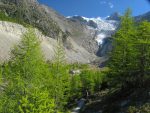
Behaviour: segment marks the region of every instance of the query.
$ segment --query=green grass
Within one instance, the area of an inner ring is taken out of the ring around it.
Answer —
[[[12,18],[8,16],[6,16],[8,15],[3,12],[0,12],[0,21],[6,21],[15,23],[23,25],[25,27],[30,27],[32,26],[26,23],[22,20],[18,18]]]

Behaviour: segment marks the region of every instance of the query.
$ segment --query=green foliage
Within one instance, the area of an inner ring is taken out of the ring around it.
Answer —
[[[50,78],[48,67],[46,63],[44,62],[40,47],[40,43],[34,33],[34,30],[30,29],[23,37],[21,43],[17,46],[15,48],[12,52],[12,61],[11,61],[6,65],[4,71],[5,69],[4,77],[8,82],[9,83],[4,93],[0,96],[1,100],[0,103],[2,107],[1,108],[1,112],[6,113],[13,113],[17,112],[26,113],[26,112],[37,113],[37,112],[41,113],[45,112],[46,113],[52,113],[55,105],[53,101],[52,97],[49,92],[50,88],[49,89],[45,87],[47,82],[51,80],[52,78],[51,76]]]
[[[78,75],[72,75],[71,80],[71,89],[70,94],[71,92],[71,98],[80,98],[82,95],[82,89],[83,85],[82,87],[81,77]]]
[[[81,80],[83,85],[82,85],[84,89],[89,91],[89,92],[93,93],[95,84],[94,81],[93,74],[95,77],[95,74],[91,71],[85,70],[87,71],[83,71],[81,75],[79,76],[81,76]]]
[[[121,20],[121,24],[120,28],[114,36],[114,50],[112,52],[109,65],[111,73],[119,77],[116,78],[119,79],[118,82],[126,82],[124,78],[128,77],[127,76],[132,74],[131,68],[132,70],[133,66],[134,63],[131,63],[131,61],[134,61],[133,53],[134,53],[133,45],[134,41],[135,34],[133,20],[130,14],[130,10],[127,10],[127,11],[124,16],[123,16]]]
[[[144,81],[144,78],[148,79],[149,78],[150,66],[150,23],[146,21],[143,21],[143,23],[142,21],[138,27],[137,32],[138,30],[137,35],[136,39],[137,39],[135,47],[136,49],[136,57],[135,61],[136,60],[138,76],[137,79],[138,77],[138,82],[141,83]]]
[[[130,106],[128,109],[128,113],[149,113],[150,111],[150,104],[148,103],[147,103],[142,106],[138,107]]]
[[[97,91],[101,91],[101,89],[104,89],[108,87],[106,86],[105,85],[107,85],[108,80],[107,79],[106,73],[104,72],[96,71],[98,72],[95,72],[94,76],[93,74],[94,84],[95,82],[94,90]],[[104,84],[104,87],[103,85]]]
[[[8,83],[6,87],[4,92],[0,96],[0,111],[4,113],[12,113],[16,112],[27,113],[50,113],[57,112],[55,113],[63,112],[67,112],[67,107],[66,107],[70,100],[74,101],[74,98],[80,98],[83,94],[82,90],[87,89],[91,92],[96,91],[96,85],[100,85],[102,81],[101,74],[99,71],[91,70],[86,70],[88,69],[87,65],[67,65],[65,61],[65,57],[63,49],[62,43],[58,41],[58,45],[55,52],[55,59],[48,64],[45,62],[43,56],[41,52],[40,42],[34,33],[34,29],[29,29],[29,31],[24,34],[22,40],[19,45],[15,46],[14,50],[12,50],[12,56],[11,60],[7,63],[3,64],[3,73],[4,80]],[[69,72],[70,69],[77,69],[80,68],[84,71],[81,75],[70,75]]]
[[[82,70],[80,69],[84,70],[89,68],[90,67],[86,64],[74,63],[72,64],[68,64],[68,66],[70,69],[74,69],[74,70],[78,69]]]
[[[142,86],[140,85],[143,84],[143,76],[148,76],[150,67],[150,59],[149,54],[150,46],[150,23],[148,22],[143,22],[141,23],[137,26],[135,26],[133,19],[130,14],[130,10],[127,10],[125,14],[122,18],[121,20],[121,24],[119,29],[114,36],[114,41],[113,46],[114,44],[114,49],[111,54],[109,65],[110,71],[109,76],[110,74],[113,79],[113,83],[117,84],[120,87],[125,87],[128,85],[130,85],[134,87],[138,86]]]
[[[19,112],[24,113],[44,113],[42,112],[47,113],[54,113],[54,109],[55,105],[54,104],[54,100],[53,100],[49,98],[49,93],[47,91],[41,92],[42,91],[37,91],[33,93],[29,96],[27,95],[21,98],[19,102]]]
[[[104,80],[106,76],[104,75],[107,75],[102,72],[98,70],[85,70],[80,74],[82,86],[84,90],[88,90],[90,93],[94,93],[95,91],[99,91]]]
[[[0,64],[0,85],[2,82],[2,66]]]
[[[1,10],[0,15],[0,20],[3,21],[7,21],[20,24],[26,27],[29,27],[32,26],[26,23],[22,20],[19,18],[12,18],[8,16],[3,12]]]
[[[56,107],[55,109],[56,113],[58,109],[62,111],[64,110],[64,107],[67,103],[70,96],[70,77],[67,65],[65,63],[65,59],[62,43],[61,41],[58,41],[58,46],[56,48],[55,53],[55,57],[54,61],[50,64],[50,71],[53,78],[54,84],[53,95]]]

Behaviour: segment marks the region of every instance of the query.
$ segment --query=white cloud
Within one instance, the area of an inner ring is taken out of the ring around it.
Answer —
[[[114,8],[114,4],[110,2],[106,1],[101,1],[100,4],[103,5],[108,5],[110,9],[111,7],[111,9]]]
[[[108,4],[110,8],[114,8],[114,4],[110,2]]]

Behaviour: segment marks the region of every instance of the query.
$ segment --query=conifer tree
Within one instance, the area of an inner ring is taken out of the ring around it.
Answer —
[[[90,93],[93,93],[95,84],[94,79],[95,73],[91,71],[87,70],[86,70],[82,72],[80,76],[81,76],[81,78],[83,89],[84,90],[85,90],[87,94],[88,92],[88,96]]]
[[[111,74],[116,77],[117,80],[118,78],[117,82],[120,82],[122,86],[123,85],[126,85],[127,83],[132,81],[132,75],[135,69],[134,68],[135,62],[134,62],[135,57],[135,53],[134,44],[135,40],[136,32],[133,19],[131,16],[131,12],[130,9],[128,9],[123,17],[121,17],[121,21],[119,30],[118,30],[114,36],[114,40],[113,45],[114,47],[112,52],[110,56],[110,61],[109,66],[111,70]]]
[[[50,69],[51,71],[52,76],[53,74],[54,85],[54,89],[53,94],[55,102],[56,108],[55,107],[55,112],[58,112],[58,110],[64,110],[64,107],[67,103],[70,96],[70,77],[67,65],[66,64],[64,51],[62,43],[62,42],[59,38],[58,43],[58,44],[55,51],[55,56],[54,60],[51,65]]]
[[[28,29],[30,30],[26,33],[25,33],[19,45],[15,47],[15,48],[12,52],[13,57],[11,61],[7,64],[7,67],[4,76],[5,74],[5,79],[10,82],[5,92],[2,96],[0,96],[1,100],[0,104],[2,105],[1,109],[3,113],[12,113],[16,112],[27,113],[36,113],[38,112],[53,113],[54,103],[52,98],[50,94],[49,93],[50,87],[49,89],[45,87],[45,81],[52,81],[48,70],[48,66],[46,64],[43,59],[42,53],[41,52],[40,43],[35,34],[33,29]]]
[[[107,86],[106,86],[107,84],[105,79],[106,78],[106,74],[104,72],[96,71],[95,74],[93,75],[94,83],[95,83],[94,89],[95,88],[95,91],[100,91],[102,88],[106,88]],[[102,84],[104,84],[103,87]],[[104,82],[104,83],[103,83]],[[105,83],[105,84],[104,83]],[[105,84],[106,84],[106,85]]]
[[[81,97],[82,93],[82,86],[81,77],[78,75],[72,75],[71,80],[71,98],[76,98]]]
[[[138,70],[137,72],[138,84],[142,85],[139,83],[145,82],[143,81],[145,76],[147,76],[148,77],[150,73],[149,74],[150,70],[150,23],[146,21],[143,21],[143,23],[142,21],[138,27],[137,37],[136,40],[137,38],[136,50],[137,54],[136,55],[137,58],[136,58]]]
[[[0,83],[1,85],[2,77],[2,66],[0,64]]]

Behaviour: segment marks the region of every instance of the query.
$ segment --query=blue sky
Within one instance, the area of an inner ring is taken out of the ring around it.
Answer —
[[[150,11],[150,3],[149,5],[148,0],[38,0],[40,3],[45,4],[51,7],[60,13],[65,16],[79,15],[87,17],[104,17],[108,16],[113,13],[115,12],[119,12],[121,15],[127,8],[131,8],[134,16],[137,15],[139,15],[147,12]]]

